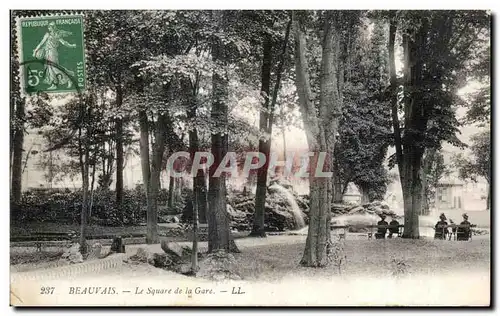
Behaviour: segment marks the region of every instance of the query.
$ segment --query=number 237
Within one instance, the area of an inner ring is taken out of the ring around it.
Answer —
[[[54,292],[55,287],[41,287],[40,290],[40,294],[44,295],[45,294],[53,294]]]

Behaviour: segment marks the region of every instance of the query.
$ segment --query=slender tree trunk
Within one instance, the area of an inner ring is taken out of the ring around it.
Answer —
[[[404,182],[403,162],[402,153],[402,142],[401,138],[400,125],[398,115],[398,87],[396,71],[395,60],[395,54],[394,50],[395,44],[395,39],[397,27],[397,21],[393,15],[390,20],[389,35],[389,44],[388,48],[389,60],[390,82],[391,96],[391,113],[395,143],[396,155],[397,162],[400,179],[402,186]]]
[[[198,271],[198,212],[198,193],[195,189],[193,192],[194,193],[193,206],[193,234],[192,255],[192,265],[191,269],[194,274]]]
[[[172,208],[174,204],[175,196],[175,192],[176,182],[174,177],[170,176],[169,179],[168,198],[168,208]]]
[[[320,102],[318,115],[313,102],[308,72],[308,64],[306,56],[306,42],[301,23],[294,16],[295,26],[295,55],[296,83],[301,113],[304,121],[309,150],[315,153],[325,152],[329,155],[333,155],[339,115],[341,109],[340,90],[342,86],[340,79],[341,71],[339,66],[340,44],[340,31],[338,27],[341,21],[339,20],[341,13],[329,11],[325,15],[322,53],[320,87]],[[332,188],[330,179],[315,177],[315,172],[310,172],[309,180],[310,186],[310,217],[308,235],[306,241],[306,245],[301,262],[304,266],[316,267],[325,266],[328,262],[327,256],[329,252],[330,234],[329,220],[331,216],[330,211]],[[323,171],[327,172],[331,171],[331,156],[328,156]],[[310,166],[316,166],[312,162]]]
[[[119,117],[116,121],[116,204],[120,214],[122,215],[122,221],[124,216],[122,207],[123,203],[123,178],[124,160],[123,137],[123,119]],[[123,97],[123,93],[121,85],[117,83],[116,88],[116,105],[119,109],[122,105]]]
[[[283,41],[283,47],[279,62],[275,84],[271,101],[269,98],[271,79],[272,47],[272,40],[270,36],[266,35],[263,44],[263,58],[261,82],[261,92],[264,97],[264,109],[260,114],[260,131],[266,134],[266,139],[259,139],[259,150],[266,158],[265,164],[259,169],[257,175],[257,182],[255,206],[254,221],[252,231],[250,235],[262,237],[267,237],[264,230],[265,220],[265,202],[267,190],[267,177],[274,120],[274,110],[277,100],[278,93],[280,88],[281,78],[288,49],[288,41],[292,24],[292,19],[290,19],[285,33],[285,37]]]
[[[86,241],[86,233],[88,222],[88,215],[89,207],[88,209],[89,174],[89,139],[88,135],[92,133],[88,126],[87,127],[86,134],[84,138],[82,136],[82,127],[79,128],[78,143],[79,158],[80,168],[82,179],[82,201],[81,212],[80,235],[79,241],[80,245],[80,252],[85,255],[88,251],[88,247]],[[88,125],[88,117],[90,117],[90,110],[84,110],[83,119],[84,125]]]
[[[419,231],[418,216],[421,212],[422,202],[421,161],[423,151],[415,149],[415,132],[410,132],[415,126],[415,116],[417,104],[416,96],[412,89],[418,85],[420,63],[417,63],[415,59],[415,44],[413,40],[410,40],[408,35],[403,36],[405,83],[404,85],[407,97],[404,105],[406,133],[402,139],[399,124],[397,93],[398,87],[397,82],[394,51],[396,28],[396,20],[393,14],[390,20],[389,35],[389,59],[391,90],[391,109],[396,151],[396,155],[404,203],[404,229],[403,238],[419,238]]]
[[[81,253],[84,254],[88,252],[88,248],[86,242],[86,233],[88,222],[88,202],[89,180],[89,170],[88,159],[89,155],[88,153],[88,149],[85,149],[85,159],[83,167],[83,171],[82,178],[83,176],[82,187],[83,193],[81,213],[80,236],[80,241],[79,239]]]
[[[196,195],[198,200],[198,214],[200,223],[207,224],[207,210],[208,206],[207,193],[207,188],[205,184],[206,180],[205,179],[205,174],[203,170],[198,170],[198,172],[194,179],[195,183],[195,191],[197,191]]]
[[[341,203],[343,199],[344,192],[344,188],[342,186],[342,180],[340,177],[338,166],[338,163],[333,158],[333,164],[332,162],[333,167],[332,169],[333,175],[331,180],[333,184],[333,202],[336,203]]]
[[[195,197],[198,210],[199,220],[202,223],[206,223],[206,214],[207,196],[207,192],[205,182],[205,175],[203,170],[197,170],[196,175],[193,175],[193,193]],[[194,128],[189,131],[189,143],[190,151],[192,156],[192,160],[194,159],[194,155],[199,149],[199,143],[198,132],[196,128]],[[187,113],[188,119],[196,119],[196,98],[197,97],[193,96],[192,104]]]
[[[147,113],[144,111],[140,111],[139,114],[140,136],[140,154],[141,166],[144,188],[145,188],[147,205],[146,215],[147,227],[147,235],[146,240],[148,244],[153,243],[156,228],[155,228],[153,220],[154,216],[152,206],[151,187],[150,189],[151,181],[150,161],[149,152],[149,129]]]
[[[432,172],[432,168],[436,155],[436,149],[430,149],[426,151],[424,159],[422,170],[422,208],[421,215],[430,215],[430,202],[429,204],[431,188],[434,184],[428,180],[428,176]]]
[[[96,170],[96,166],[94,163],[92,170],[91,180],[90,189],[90,200],[88,213],[89,219],[92,215],[93,201],[94,195],[95,177]]]
[[[487,201],[487,210],[490,210],[491,206],[491,187],[488,181]]]
[[[167,123],[168,119],[167,117],[168,113],[163,114],[159,114],[156,126],[154,150],[152,159],[150,179],[150,194],[148,199],[151,206],[151,212],[148,216],[147,222],[148,232],[146,240],[148,244],[158,243],[159,241],[157,226],[158,218],[158,196],[160,185],[161,168],[163,160],[163,156],[165,149]]]
[[[214,157],[214,163],[210,168],[208,199],[209,206],[207,214],[208,230],[208,251],[212,252],[220,250],[230,251],[230,237],[229,217],[227,211],[225,174],[224,173],[219,177],[213,177],[214,173],[220,163],[227,152],[227,148],[228,110],[227,106],[228,90],[228,79],[218,72],[214,72],[212,76],[212,91],[213,97],[211,113],[211,117],[216,124],[216,132],[212,133],[211,140],[212,146],[211,150]],[[223,44],[215,40],[212,44],[212,55],[214,62],[218,63],[223,67],[226,63],[226,56]],[[218,28],[224,28],[224,11],[213,11],[214,18],[218,23]]]
[[[22,184],[22,160],[24,140],[24,131],[25,109],[25,99],[19,99],[16,105],[15,124],[13,142],[13,148],[11,188],[12,195],[14,203],[18,204],[21,200]]]
[[[267,178],[270,149],[271,139],[268,128],[269,118],[268,108],[269,110],[269,99],[271,80],[272,46],[272,42],[271,38],[268,34],[264,39],[263,44],[263,58],[261,74],[261,94],[264,99],[263,108],[260,112],[260,120],[259,127],[265,138],[259,139],[259,152],[265,156],[266,162],[258,171],[257,176],[257,183],[255,201],[255,207],[254,218],[251,236],[266,237],[264,225],[265,225],[265,202],[267,190]]]
[[[287,155],[287,151],[286,134],[286,130],[284,124],[281,129],[282,138],[283,142],[283,155],[284,159],[285,159]]]
[[[358,188],[361,194],[361,204],[365,204],[370,203],[370,201],[368,189],[361,187],[363,186],[358,186]]]
[[[427,124],[426,106],[422,102],[423,92],[419,90],[422,84],[423,55],[427,39],[427,29],[428,25],[426,19],[422,19],[422,23],[412,36],[405,35],[403,40],[404,42],[405,66],[405,93],[407,96],[405,104],[405,130],[407,130],[403,138],[403,165],[405,170],[406,184],[403,188],[403,195],[408,195],[404,198],[405,202],[405,226],[403,238],[419,238],[419,222],[418,216],[421,212],[422,204],[422,185],[421,172],[424,149],[423,145]]]

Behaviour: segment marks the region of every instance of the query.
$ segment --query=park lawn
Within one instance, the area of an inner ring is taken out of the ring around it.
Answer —
[[[407,273],[412,274],[424,274],[447,273],[451,271],[466,271],[489,272],[490,266],[490,238],[478,238],[468,242],[446,241],[429,239],[411,240],[398,238],[390,240],[346,240],[344,249],[347,257],[347,262],[342,268],[342,275],[371,276],[378,276],[382,277],[390,275],[397,269],[392,259],[405,264]],[[302,242],[290,244],[273,244],[246,248],[239,254],[235,254],[238,272],[245,280],[279,280],[292,275],[296,277],[307,277],[313,274],[320,279],[338,275],[338,269],[332,266],[325,268],[305,268],[298,265],[306,245]]]

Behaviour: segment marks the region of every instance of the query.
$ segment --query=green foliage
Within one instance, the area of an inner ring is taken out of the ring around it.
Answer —
[[[477,178],[480,177],[484,178],[490,185],[491,181],[491,146],[490,131],[486,129],[485,131],[478,133],[471,137],[472,144],[470,148],[472,154],[471,157],[466,157],[462,154],[459,154],[454,157],[454,163],[456,168],[458,168],[460,178],[477,182]]]
[[[70,224],[79,223],[81,210],[82,196],[82,191],[58,190],[46,190],[35,189],[24,192],[21,201],[20,205],[13,205],[11,212],[11,217],[14,222],[57,222],[63,224]],[[115,191],[103,190],[99,189],[94,192],[90,223],[106,226],[112,226],[135,225],[146,220],[146,196],[144,190],[140,187],[133,190],[124,190],[124,202],[120,212],[116,206],[115,195]],[[158,198],[159,203],[167,205],[168,193],[166,190],[162,190]],[[176,206],[179,213],[181,208],[180,206]]]
[[[422,33],[424,37],[423,41],[415,55],[415,61],[424,65],[421,70],[418,86],[409,87],[403,101],[409,97],[418,98],[419,106],[422,110],[423,122],[428,122],[426,128],[422,131],[418,131],[408,125],[403,132],[409,135],[408,141],[418,148],[441,148],[441,142],[445,141],[462,148],[466,146],[455,136],[459,131],[460,124],[456,117],[456,107],[465,104],[455,91],[466,85],[471,73],[478,74],[485,70],[485,62],[489,62],[489,55],[484,51],[489,49],[490,15],[487,11],[405,11],[400,14],[400,27],[404,35],[408,36],[410,41],[414,39],[416,32]],[[423,131],[424,135],[416,135]]]
[[[388,84],[388,71],[386,27],[382,22],[376,20],[370,40],[366,30],[360,30],[361,34],[354,46],[350,62],[351,66],[346,72],[343,113],[340,122],[338,139],[335,148],[335,159],[340,172],[342,183],[354,182],[357,186],[369,196],[370,200],[383,199],[389,182],[389,177],[384,164],[387,149],[391,141],[391,132],[390,107],[384,96],[384,91]]]

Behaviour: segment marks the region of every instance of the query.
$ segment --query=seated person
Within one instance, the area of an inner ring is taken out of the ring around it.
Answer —
[[[393,234],[396,234],[396,237],[399,233],[399,222],[395,219],[393,218],[389,224],[391,227],[389,229],[389,233],[388,238],[392,238]]]
[[[446,221],[446,216],[443,214],[445,213],[441,213],[440,217],[439,215],[440,221],[437,222],[435,226],[435,232],[434,239],[446,239],[447,234],[449,233],[448,230],[447,226],[448,224]]]
[[[457,228],[457,240],[462,241],[467,241],[469,240],[470,230],[471,223],[468,220],[468,215],[465,213],[462,215],[464,219],[465,220],[460,223],[461,226]]]
[[[387,231],[387,227],[383,228],[384,227],[379,227],[375,236],[376,239],[385,239],[385,236]],[[379,226],[388,226],[388,224],[385,220],[386,216],[384,214],[380,214],[381,220],[376,224]]]

